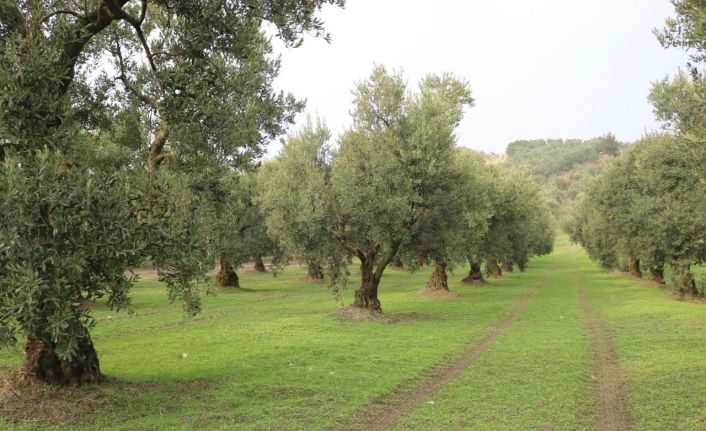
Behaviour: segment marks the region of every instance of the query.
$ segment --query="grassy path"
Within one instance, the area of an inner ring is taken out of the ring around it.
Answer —
[[[591,306],[586,289],[581,280],[577,278],[577,284],[579,291],[579,299],[581,309],[587,322],[592,341],[593,363],[593,373],[591,377],[594,382],[594,397],[595,401],[594,416],[595,425],[598,430],[621,431],[629,430],[631,428],[628,408],[626,386],[615,349],[610,330]]]
[[[22,399],[8,392],[0,394],[0,430],[319,430],[342,429],[455,430],[706,430],[706,304],[671,299],[667,291],[648,283],[605,272],[588,260],[583,252],[561,237],[554,254],[533,260],[527,273],[514,273],[483,286],[467,286],[455,281],[450,285],[460,298],[433,298],[419,294],[429,274],[426,270],[413,274],[387,271],[381,287],[382,306],[395,323],[339,321],[335,302],[324,285],[302,282],[303,270],[290,270],[276,278],[247,271],[240,274],[244,290],[221,292],[205,299],[203,315],[186,320],[178,305],[168,305],[162,287],[149,275],[134,288],[134,314],[116,313],[99,306],[94,310],[98,323],[93,334],[103,369],[113,382],[90,390],[52,390]],[[11,371],[23,358],[20,347],[0,352],[0,367]],[[462,279],[466,269],[460,267],[450,280]]]
[[[444,385],[456,378],[468,367],[473,364],[514,321],[544,285],[546,277],[533,288],[518,299],[510,312],[500,322],[490,327],[487,333],[478,341],[471,341],[461,355],[443,366],[436,366],[422,374],[417,378],[398,387],[392,392],[374,400],[367,406],[353,415],[345,429],[385,430],[393,428],[424,400],[433,395]]]

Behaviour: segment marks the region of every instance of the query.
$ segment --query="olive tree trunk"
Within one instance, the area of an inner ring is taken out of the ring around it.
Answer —
[[[313,261],[309,261],[307,264],[307,279],[314,281],[320,281],[324,279],[323,268],[317,263]]]
[[[512,273],[514,269],[514,265],[512,261],[507,261],[509,262],[503,262],[502,269],[503,271]]]
[[[21,371],[24,378],[37,380],[47,384],[62,385],[81,385],[98,383],[104,379],[101,372],[97,355],[88,332],[84,331],[83,335],[78,340],[77,353],[69,360],[60,358],[57,353],[55,344],[48,340],[33,338],[28,339],[25,346],[25,359]]]
[[[651,275],[651,279],[659,284],[665,284],[664,275],[664,265],[662,264],[652,264],[654,265],[650,265],[649,270]]]
[[[490,262],[488,262],[488,273],[494,277],[494,278],[498,278],[502,276],[502,270],[498,263],[494,261]]]
[[[630,257],[628,261],[628,267],[629,273],[633,276],[638,278],[642,278],[642,273],[640,269],[640,259],[638,258]]]
[[[258,256],[255,256],[254,270],[258,272],[266,272],[266,268],[261,255],[256,255]]]
[[[239,288],[239,278],[235,270],[234,266],[229,263],[226,259],[222,258],[220,260],[220,269],[216,276],[216,281],[218,285],[225,287],[232,287]]]
[[[437,263],[426,284],[426,288],[430,290],[441,291],[449,291],[448,283],[448,279],[446,271],[447,264],[441,264]]]
[[[373,264],[372,259],[367,259],[361,263],[361,286],[356,290],[355,295],[354,306],[374,311],[382,311],[380,302],[378,298],[378,288],[380,279],[376,277]]]
[[[465,283],[486,283],[484,278],[481,270],[481,266],[480,262],[470,262],[471,267],[468,276],[462,280]]]

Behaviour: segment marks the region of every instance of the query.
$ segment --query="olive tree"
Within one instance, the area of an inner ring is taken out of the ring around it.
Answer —
[[[466,280],[470,282],[483,280],[480,270],[480,263],[485,260],[487,273],[496,277],[502,276],[502,263],[508,269],[513,268],[516,263],[521,271],[525,269],[531,256],[548,254],[552,250],[554,235],[553,223],[550,209],[537,184],[526,173],[518,171],[505,171],[493,168],[487,186],[490,202],[490,212],[487,222],[487,228],[482,235],[476,235],[468,242],[467,255],[471,264],[471,271]]]
[[[334,222],[329,206],[332,198],[327,184],[332,150],[329,145],[330,131],[320,121],[315,124],[309,119],[304,127],[298,132],[289,135],[276,160],[264,162],[257,176],[257,196],[256,200],[262,211],[268,235],[272,238],[284,257],[298,256],[307,266],[308,277],[312,280],[321,280],[324,276],[324,271],[329,273],[329,279],[337,279],[336,269],[348,262],[348,258],[332,240],[330,229]]]
[[[221,198],[217,220],[217,234],[215,240],[220,267],[216,277],[217,283],[222,286],[235,287],[240,287],[239,280],[236,270],[240,265],[252,259],[255,263],[255,271],[266,271],[262,257],[266,255],[275,256],[279,255],[276,244],[267,234],[263,215],[260,207],[255,200],[257,184],[257,173],[248,171],[243,172],[232,172],[221,179],[221,185],[224,189],[225,193]]]
[[[215,215],[203,213],[214,207],[192,191],[194,185],[185,180],[192,171],[219,175],[225,166],[240,166],[261,153],[264,142],[281,133],[302,105],[291,96],[273,91],[272,82],[280,67],[262,27],[269,23],[286,45],[299,46],[304,33],[327,37],[318,13],[325,4],[343,5],[341,0],[287,1],[144,0],[0,1],[0,168],[2,172],[3,218],[0,222],[2,258],[0,262],[2,342],[26,338],[25,374],[50,383],[88,383],[100,380],[98,360],[88,334],[92,321],[83,301],[106,294],[114,307],[124,306],[130,280],[122,274],[138,260],[152,257],[172,299],[184,299],[189,311],[198,311],[198,291],[193,282],[208,268],[208,227]]]
[[[327,244],[335,244],[340,251],[359,260],[361,283],[355,293],[354,306],[375,311],[382,310],[377,291],[384,271],[410,237],[411,231],[425,215],[452,199],[452,181],[455,144],[454,130],[462,118],[463,108],[472,102],[467,84],[449,75],[429,75],[421,81],[417,92],[409,92],[400,73],[388,73],[384,67],[376,66],[368,79],[357,84],[354,94],[353,125],[340,137],[338,147],[334,151],[327,142],[328,133],[324,128],[308,129],[288,141],[270,173],[278,176],[280,184],[305,183],[297,193],[264,193],[267,216],[278,218],[267,225],[290,233],[272,232],[273,237],[290,236],[294,232],[317,238],[323,234]],[[345,273],[341,263],[346,261],[335,256],[328,260],[338,268],[335,274]],[[271,210],[278,206],[282,207],[277,213]]]
[[[434,267],[426,286],[430,290],[449,290],[447,270],[452,270],[454,266],[468,259],[468,251],[474,242],[487,231],[487,220],[490,215],[490,203],[487,186],[488,171],[490,167],[486,165],[482,156],[466,148],[458,148],[452,166],[456,171],[448,174],[448,181],[452,188],[446,201],[423,216],[410,235],[411,246],[402,248],[409,254],[403,259],[407,268],[415,269],[418,265],[420,254],[426,261],[434,263]]]
[[[706,158],[704,147],[680,136],[651,134],[642,138],[616,160],[584,196],[580,212],[574,223],[572,238],[582,244],[592,256],[607,266],[616,266],[621,258],[628,260],[632,274],[639,275],[640,261],[649,269],[654,281],[663,282],[665,264],[674,268],[673,286],[676,292],[683,295],[699,295],[691,269],[691,265],[703,263],[706,257],[706,203],[703,199],[706,181],[706,175],[703,168]]]

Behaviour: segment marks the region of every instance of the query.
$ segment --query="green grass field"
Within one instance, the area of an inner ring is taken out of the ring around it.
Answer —
[[[0,428],[23,430],[314,430],[366,428],[365,423],[351,419],[375,408],[375,399],[384,399],[449,366],[495,329],[496,335],[467,367],[432,393],[410,396],[413,406],[393,424],[398,430],[600,430],[597,414],[601,396],[592,346],[596,334],[591,332],[579,296],[579,285],[583,285],[591,308],[608,330],[602,336],[613,344],[615,364],[625,384],[619,395],[627,405],[630,430],[706,430],[706,303],[674,300],[666,289],[603,271],[562,236],[554,254],[533,260],[527,273],[516,272],[482,286],[460,285],[466,268],[459,268],[452,277],[451,289],[460,294],[458,298],[433,298],[419,293],[429,273],[424,270],[414,274],[387,270],[382,282],[380,299],[389,321],[351,322],[337,318],[338,305],[325,285],[302,282],[303,270],[289,270],[275,278],[268,274],[241,272],[242,290],[225,290],[205,299],[203,314],[186,319],[178,304],[169,305],[164,291],[153,277],[145,276],[133,290],[133,313],[116,313],[99,306],[94,310],[98,323],[93,333],[103,372],[111,378],[110,383],[91,389],[46,389],[25,412],[5,410]],[[6,371],[17,368],[22,356],[20,348],[0,353],[0,364]],[[500,332],[498,327],[532,288],[537,291]],[[346,290],[345,303],[353,296]],[[16,407],[18,400],[4,403]]]

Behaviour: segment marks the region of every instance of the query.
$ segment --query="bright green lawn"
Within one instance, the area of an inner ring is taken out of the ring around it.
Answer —
[[[429,271],[410,274],[387,270],[380,289],[384,313],[397,319],[395,323],[340,321],[335,315],[337,305],[325,285],[302,283],[303,270],[289,270],[277,277],[244,271],[240,276],[244,291],[224,291],[205,299],[202,315],[186,320],[179,306],[168,304],[163,290],[153,278],[145,277],[133,291],[134,314],[95,309],[98,325],[93,333],[103,372],[121,383],[105,386],[108,408],[83,412],[88,419],[55,429],[153,430],[158,429],[316,430],[339,426],[355,411],[425,369],[459,353],[469,341],[479,339],[511,310],[518,298],[543,279],[546,284],[511,327],[461,376],[409,415],[398,429],[537,429],[553,425],[555,430],[593,429],[590,339],[577,300],[576,278],[583,279],[593,306],[613,330],[616,347],[629,387],[629,402],[636,430],[706,430],[706,304],[675,301],[662,289],[602,271],[562,237],[554,255],[533,260],[527,273],[515,273],[485,286],[463,286],[455,281],[463,277],[465,269],[456,271],[451,288],[462,295],[457,299],[430,298],[417,293],[423,286]],[[0,365],[16,367],[21,359],[20,350],[0,353]],[[35,423],[11,424],[0,422],[0,429],[52,429]]]

